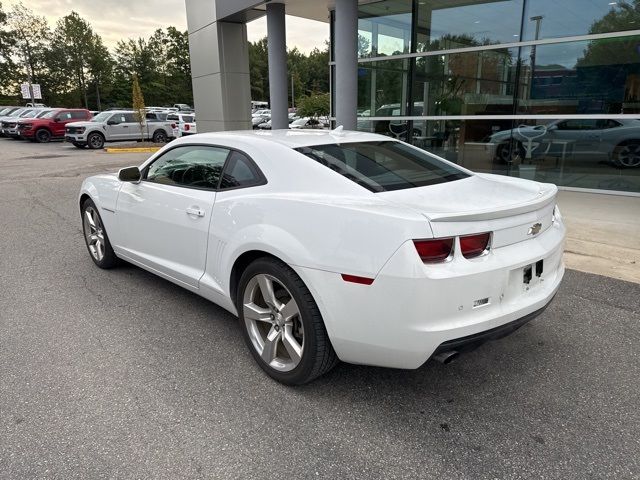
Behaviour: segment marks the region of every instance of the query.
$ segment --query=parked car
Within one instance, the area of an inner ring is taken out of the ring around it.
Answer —
[[[47,108],[47,106],[45,104],[41,103],[32,103],[30,102],[25,104],[26,107],[39,108]]]
[[[80,189],[79,206],[86,245],[92,261],[100,268],[116,267],[119,258],[148,270],[214,302],[239,317],[244,340],[256,361],[272,378],[287,384],[303,384],[330,370],[339,361],[398,368],[417,368],[432,357],[445,363],[464,350],[511,333],[543,311],[557,292],[564,274],[563,253],[565,228],[556,205],[557,186],[511,177],[475,173],[407,144],[377,134],[336,130],[329,132],[272,131],[268,136],[253,131],[199,135],[174,141],[140,165],[86,179]]]
[[[19,135],[23,138],[40,143],[47,143],[54,139],[63,139],[65,136],[65,128],[70,123],[84,120],[85,121],[92,118],[91,111],[84,109],[55,109],[50,111],[40,118],[31,119],[19,124]]]
[[[258,110],[253,113],[252,112],[252,117],[270,117],[271,115],[271,110],[269,109],[260,109],[262,110]]]
[[[181,103],[180,103],[172,105],[174,106],[172,107],[176,109],[179,111],[193,111],[193,109],[190,105]]]
[[[634,168],[640,167],[640,119],[624,118],[626,119],[577,119],[557,120],[545,125],[523,125],[514,129],[501,131],[492,134],[488,139],[493,151],[492,156],[502,163],[509,163],[527,158],[534,160],[548,156],[560,158],[577,158],[581,161],[589,162],[608,161],[619,167]]]
[[[177,138],[182,137],[185,131],[187,135],[195,133],[195,114],[179,113],[169,113],[166,119],[171,125],[173,138]],[[188,128],[184,128],[186,124],[190,124]]]
[[[272,120],[270,119],[257,125],[257,129],[264,130],[271,130],[272,128]]]
[[[31,120],[41,118],[53,109],[44,108],[43,109],[39,109],[33,112],[26,117],[20,118],[11,122],[4,121],[0,123],[1,127],[4,130],[6,127],[6,132],[3,132],[5,135],[12,138],[19,139],[24,139],[20,134],[20,126],[26,122],[30,122]]]
[[[7,106],[9,107],[0,107],[0,118],[4,116],[8,115],[13,112],[21,108],[22,107],[11,106]]]
[[[167,142],[173,135],[170,123],[157,121],[144,121],[142,133],[139,124],[136,120],[133,112],[128,110],[102,112],[90,121],[69,123],[66,127],[65,140],[80,148],[87,146],[92,149],[99,149],[104,147],[105,142],[132,141],[143,139],[159,143]]]
[[[14,129],[19,119],[32,117],[39,109],[33,108],[22,108],[15,111],[5,116],[0,118],[0,136],[4,137],[8,136],[8,132],[6,135],[4,132],[5,128],[8,131]],[[3,124],[7,126],[3,128]]]
[[[324,123],[317,118],[309,117],[302,117],[295,120],[290,123],[289,128],[294,129],[324,129],[328,128],[328,124]]]
[[[264,116],[253,116],[252,119],[252,127],[253,129],[257,129],[260,124],[270,121],[270,116],[266,115]]]
[[[145,118],[149,121],[154,121],[167,122],[168,120],[167,118],[169,114],[169,112],[156,111],[150,111],[145,114]]]

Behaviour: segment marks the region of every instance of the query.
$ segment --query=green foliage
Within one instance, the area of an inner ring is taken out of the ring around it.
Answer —
[[[317,94],[304,97],[299,100],[297,114],[302,117],[328,117],[330,113],[330,94],[325,93],[323,94]]]
[[[287,57],[289,80],[289,95],[290,103],[292,94],[291,90],[292,82],[297,107],[298,99],[319,92],[329,92],[329,44],[325,43],[323,50],[316,48],[306,55],[295,48],[289,50]],[[259,101],[269,101],[268,58],[267,37],[258,41],[249,43],[249,58],[251,90],[251,99]]]
[[[12,56],[12,52],[15,45],[15,36],[13,32],[7,30],[7,20],[8,18],[2,7],[2,3],[0,1],[0,97],[10,93],[4,90],[4,86],[8,84],[12,80],[11,75],[15,69],[15,65]]]
[[[141,139],[144,142],[144,130],[143,132],[145,117],[145,103],[144,98],[139,82],[137,74],[134,73],[132,77],[132,103],[134,112],[134,116],[140,127]]]

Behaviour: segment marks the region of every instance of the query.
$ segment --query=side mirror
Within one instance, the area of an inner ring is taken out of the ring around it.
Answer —
[[[116,125],[119,123],[115,120],[109,120],[107,123],[107,125]]]
[[[118,179],[123,182],[129,182],[136,183],[140,182],[141,178],[141,173],[138,166],[134,166],[130,167],[127,167],[119,170],[118,175]]]
[[[62,120],[58,117],[56,117],[52,120],[54,120],[54,122],[59,122]]]

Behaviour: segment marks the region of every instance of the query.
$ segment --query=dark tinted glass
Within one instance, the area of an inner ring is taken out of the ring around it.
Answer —
[[[232,151],[228,159],[220,185],[221,189],[229,188],[246,187],[264,183],[263,177],[251,161],[243,154],[236,151]]]
[[[407,90],[404,86],[409,78],[408,71],[409,63],[408,59],[369,62],[360,64],[358,71],[358,114],[365,116],[390,116],[407,115],[406,110]]]
[[[74,119],[86,119],[88,116],[86,112],[82,111],[72,111],[71,114],[71,118]]]
[[[570,42],[522,48],[520,86],[518,96],[518,114],[563,114],[640,113],[640,36],[630,36],[617,38],[588,41]]]
[[[155,183],[205,189],[216,189],[226,160],[229,153],[227,149],[215,147],[197,146],[185,146],[171,149],[151,164],[146,173],[145,179]]]
[[[391,191],[437,184],[467,178],[467,174],[452,166],[430,155],[421,152],[399,142],[387,141],[321,145],[299,148],[297,151],[320,163],[369,190],[373,192]]]

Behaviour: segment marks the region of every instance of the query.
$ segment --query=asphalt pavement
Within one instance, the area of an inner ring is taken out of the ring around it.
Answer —
[[[132,265],[102,272],[91,262],[82,239],[77,193],[84,176],[142,162],[145,155],[117,155],[78,149],[59,143],[42,146],[0,138],[0,479],[187,478],[251,479],[274,478],[391,479],[640,478],[640,285],[569,270],[558,296],[544,314],[509,337],[485,345],[447,365],[430,362],[412,372],[342,364],[312,384],[298,388],[285,387],[269,379],[253,361],[242,340],[237,320],[219,307]]]

